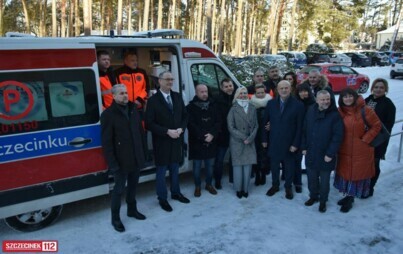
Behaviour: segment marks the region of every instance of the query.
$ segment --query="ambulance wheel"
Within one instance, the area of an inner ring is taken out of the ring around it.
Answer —
[[[63,207],[62,205],[56,206],[44,209],[34,211],[6,218],[5,221],[8,226],[15,230],[25,232],[29,232],[39,230],[50,225],[60,216]]]

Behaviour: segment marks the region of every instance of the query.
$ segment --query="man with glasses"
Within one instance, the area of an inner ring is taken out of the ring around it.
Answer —
[[[187,112],[180,93],[172,91],[174,79],[171,72],[165,71],[160,74],[158,79],[159,87],[157,93],[149,98],[145,115],[146,127],[152,134],[153,149],[156,167],[156,190],[160,206],[163,210],[170,212],[173,210],[167,200],[168,194],[165,179],[166,171],[169,170],[170,177],[170,184],[171,198],[182,203],[187,203],[191,202],[186,197],[181,194],[179,184],[179,165],[183,160],[183,134],[187,124]]]

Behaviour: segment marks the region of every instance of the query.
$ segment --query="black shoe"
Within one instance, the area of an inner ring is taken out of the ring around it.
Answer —
[[[347,199],[346,200],[342,205],[340,209],[341,212],[346,213],[350,211],[353,205],[354,199],[355,198],[351,196],[347,196]]]
[[[239,190],[238,192],[237,190],[236,195],[239,199],[241,199],[243,195],[242,194]]]
[[[159,200],[159,204],[162,209],[168,212],[171,212],[173,210],[171,206],[170,205],[167,200]]]
[[[131,212],[129,213],[128,211],[127,216],[129,217],[133,217],[139,220],[144,220],[146,219],[145,215],[144,215],[136,210],[137,211]]]
[[[319,208],[319,212],[324,213],[326,212],[326,203],[324,202],[320,202]]]
[[[345,196],[345,197],[341,199],[336,203],[341,206],[347,201],[347,200],[349,196]]]
[[[246,198],[248,198],[248,192],[241,191],[242,196]]]
[[[261,177],[260,181],[260,185],[265,185],[266,183],[266,176],[264,173]]]
[[[286,188],[285,192],[285,194],[286,192],[285,197],[290,200],[293,199],[293,195],[292,188]]]
[[[257,173],[255,177],[255,184],[254,182],[255,186],[259,186],[261,183],[261,179],[259,174]]]
[[[190,203],[190,200],[186,198],[186,197],[181,194],[175,194],[177,195],[172,195],[171,198],[178,201],[182,203]]]
[[[216,181],[215,184],[215,188],[220,190],[221,188],[222,190],[222,186],[221,183]]]
[[[311,206],[317,202],[318,202],[318,199],[310,198],[303,204],[306,206]]]
[[[267,191],[266,195],[268,196],[272,196],[279,191],[279,187],[277,186],[273,186]]]
[[[119,232],[124,232],[125,230],[125,228],[120,219],[120,218],[119,214],[114,214],[113,212],[112,217],[112,224],[115,230]]]
[[[295,186],[295,192],[298,193],[302,193],[302,187],[300,186]]]

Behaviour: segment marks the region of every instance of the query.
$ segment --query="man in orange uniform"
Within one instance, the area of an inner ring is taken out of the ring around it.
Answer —
[[[123,84],[126,86],[129,98],[129,101],[136,103],[138,110],[143,108],[147,98],[147,91],[149,87],[149,83],[148,78],[146,71],[138,67],[138,59],[136,53],[132,51],[127,51],[124,56],[124,65],[118,69],[117,69],[115,73],[119,83]]]
[[[111,89],[112,89],[112,86],[116,84],[116,78],[114,73],[110,68],[110,56],[107,50],[99,50],[97,53],[97,60],[99,72],[101,90],[102,94],[102,101],[104,109],[109,107],[112,103],[113,101],[113,97]]]

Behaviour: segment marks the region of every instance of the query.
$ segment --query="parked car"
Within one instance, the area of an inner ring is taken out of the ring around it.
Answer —
[[[331,61],[329,56],[328,53],[309,52],[304,52],[307,58],[307,62],[308,64],[321,63],[330,63]]]
[[[351,58],[346,55],[342,53],[330,53],[329,55],[331,63],[347,65],[345,66],[351,66],[352,63]]]
[[[282,55],[264,54],[260,55],[252,55],[246,56],[243,58],[244,60],[243,62],[247,61],[251,62],[252,61],[259,61],[259,60],[263,61],[269,65],[275,65],[280,68],[278,69],[284,70],[288,69],[288,66],[286,57]]]
[[[343,53],[345,54],[351,58],[352,62],[352,67],[364,67],[371,66],[371,61],[368,57],[363,54],[358,53],[354,52],[346,52],[348,53]]]
[[[339,64],[311,64],[313,65],[308,65],[299,71],[297,75],[297,80],[299,84],[304,80],[308,78],[309,72],[313,69],[319,69],[320,73],[326,76],[334,92],[339,92],[345,88],[350,87],[359,92],[360,93],[364,93],[368,90],[370,82],[368,75],[361,74],[349,67]]]
[[[393,79],[396,77],[403,76],[403,58],[398,58],[395,63],[391,64],[390,78]]]
[[[359,53],[366,55],[371,61],[371,66],[384,66],[389,65],[389,61],[388,57],[385,53],[376,51],[362,51]]]
[[[277,54],[282,55],[284,55],[289,63],[291,64],[297,69],[301,68],[307,65],[307,58],[305,54],[301,52],[289,51],[284,51]]]
[[[388,56],[389,62],[391,64],[395,63],[400,57],[403,57],[403,53],[402,52],[388,51],[383,52]]]

